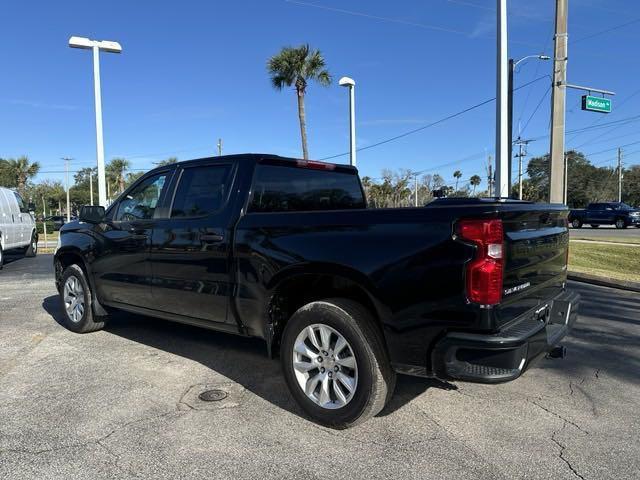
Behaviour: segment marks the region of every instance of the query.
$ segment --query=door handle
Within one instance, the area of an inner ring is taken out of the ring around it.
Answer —
[[[204,234],[200,235],[200,240],[205,243],[218,243],[223,241],[223,235],[210,233],[211,234]]]

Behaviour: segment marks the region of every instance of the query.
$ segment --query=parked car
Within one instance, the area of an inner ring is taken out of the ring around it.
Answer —
[[[558,344],[576,321],[579,295],[566,289],[568,235],[566,206],[493,199],[443,199],[428,207],[397,209],[369,209],[355,167],[253,154],[200,159],[156,168],[137,180],[110,208],[83,207],[79,221],[63,225],[54,261],[56,283],[63,306],[65,327],[78,333],[102,329],[112,308],[265,340],[269,356],[279,354],[286,381],[293,397],[315,421],[336,428],[346,428],[379,413],[393,393],[396,373],[439,378],[494,383],[517,379],[534,359],[547,352],[562,353]]]
[[[20,195],[16,192],[0,186],[0,268],[1,270],[4,262],[4,253],[11,250],[21,250],[28,256],[35,256],[37,252],[37,246],[38,236],[36,230],[34,217],[30,212],[34,207],[25,203]]]
[[[620,229],[630,226],[635,226],[640,228],[640,210],[621,202],[606,202],[604,203],[592,203],[588,205],[586,209],[572,209],[569,214],[569,221],[573,228],[580,228],[585,224],[590,224],[594,229],[602,225],[614,225]]]

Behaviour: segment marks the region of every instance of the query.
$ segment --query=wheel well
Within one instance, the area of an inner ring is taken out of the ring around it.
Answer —
[[[346,298],[357,302],[364,306],[371,314],[375,321],[375,325],[383,339],[382,324],[375,305],[367,291],[357,282],[341,276],[318,274],[303,274],[291,278],[281,283],[270,300],[267,313],[269,330],[271,339],[267,339],[270,355],[278,351],[282,334],[289,318],[301,307],[311,302],[334,297]]]
[[[64,271],[67,267],[73,264],[77,264],[83,271],[86,277],[87,273],[83,260],[80,254],[74,252],[68,251],[59,253],[55,258],[55,271],[56,281],[58,282],[61,278]]]

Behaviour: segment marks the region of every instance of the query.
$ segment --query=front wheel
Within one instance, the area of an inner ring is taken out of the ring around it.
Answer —
[[[281,360],[286,381],[292,395],[307,414],[320,424],[339,429],[348,428],[364,421],[381,411],[392,394],[395,386],[395,374],[391,368],[380,334],[369,311],[354,301],[343,299],[328,299],[307,304],[294,313],[285,328],[281,346]]]
[[[581,228],[582,226],[582,222],[581,220],[576,218],[577,219],[573,219],[572,223],[572,227],[575,228]]]
[[[38,246],[37,241],[38,243],[38,238],[36,233],[33,233],[32,236],[30,244],[25,249],[25,256],[28,257],[35,257],[37,254]]]
[[[79,333],[87,333],[102,329],[106,322],[104,317],[96,317],[92,309],[92,297],[89,283],[81,267],[76,264],[72,264],[65,269],[62,275],[61,281],[60,296],[62,302],[63,312],[63,325],[70,330]]]
[[[627,228],[626,221],[622,218],[617,218],[615,222],[615,227],[618,229],[622,229]]]

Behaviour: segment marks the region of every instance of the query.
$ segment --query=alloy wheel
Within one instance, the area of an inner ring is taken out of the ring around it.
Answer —
[[[85,306],[84,289],[79,279],[73,275],[68,277],[65,283],[63,293],[65,310],[69,319],[76,324],[81,321],[84,314]]]
[[[294,342],[292,359],[295,376],[299,386],[308,398],[320,407],[328,409],[335,409],[343,407],[351,401],[357,389],[358,377],[357,361],[351,346],[343,336],[336,329],[324,324],[312,324],[301,331]]]

